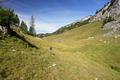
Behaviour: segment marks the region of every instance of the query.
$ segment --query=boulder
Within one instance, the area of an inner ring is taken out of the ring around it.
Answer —
[[[118,19],[117,21],[113,21],[108,23],[103,26],[103,30],[107,32],[107,33],[104,34],[106,35],[110,35],[108,36],[113,35],[120,35],[120,21]]]
[[[0,32],[3,32],[3,29],[1,25],[0,28]]]

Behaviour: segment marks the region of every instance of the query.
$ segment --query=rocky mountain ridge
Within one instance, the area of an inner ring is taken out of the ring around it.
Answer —
[[[95,17],[94,15],[90,22],[98,21],[99,20],[103,20],[110,17],[114,19],[104,24],[102,28],[103,28],[103,29],[106,33],[105,32],[104,36],[119,35],[120,35],[120,0],[112,0],[105,5],[104,6],[103,8],[96,12],[96,13]]]
[[[101,20],[107,18],[105,17],[110,17],[110,16],[114,18],[114,19],[118,18],[119,15],[120,17],[120,0],[112,0],[105,5],[104,6],[103,8],[97,11],[95,16],[94,17],[91,21],[93,22],[97,20]]]

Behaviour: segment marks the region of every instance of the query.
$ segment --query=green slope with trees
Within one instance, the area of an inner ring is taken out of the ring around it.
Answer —
[[[105,37],[104,36],[105,31],[102,30],[102,26],[106,23],[112,21],[112,19],[111,18],[107,18],[103,21],[98,21],[90,23],[87,21],[83,22],[79,22],[66,27],[61,28],[51,35],[46,37],[42,39],[35,37],[34,36],[36,35],[35,28],[35,21],[33,15],[31,18],[30,27],[29,31],[25,22],[23,20],[20,26],[20,21],[18,15],[13,12],[15,11],[8,9],[0,8],[0,24],[2,28],[7,30],[6,34],[3,34],[5,31],[1,29],[0,33],[0,79],[3,80],[120,80],[120,43],[120,38],[119,36],[115,36]]]

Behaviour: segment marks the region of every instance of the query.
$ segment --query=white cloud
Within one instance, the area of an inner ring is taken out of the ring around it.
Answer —
[[[63,9],[55,11],[54,11],[50,9],[51,10],[46,11],[48,10],[46,10],[42,12],[40,11],[39,13],[39,11],[35,13],[34,12],[35,20],[35,28],[37,33],[50,33],[55,31],[62,26],[66,25],[73,22],[77,20],[80,20],[81,18],[84,14],[84,12],[80,12],[74,11]],[[20,19],[25,21],[27,24],[29,26],[31,14],[28,13],[28,14],[17,12],[18,16],[19,14]],[[76,15],[77,16],[72,16],[72,15]]]
[[[36,23],[36,31],[39,33],[50,33],[55,31],[60,27],[55,26],[58,24],[46,23]]]
[[[35,28],[37,33],[50,33],[55,31],[61,26],[57,26],[60,24],[50,23],[44,22],[40,22],[38,19],[35,24]],[[22,13],[17,12],[17,13],[19,16],[21,21],[24,20],[28,26],[29,28],[30,19],[31,15],[27,15]]]

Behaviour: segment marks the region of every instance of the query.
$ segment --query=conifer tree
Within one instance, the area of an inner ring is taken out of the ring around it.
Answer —
[[[5,32],[7,33],[11,35],[11,36],[15,35],[15,34],[11,28],[13,24],[14,26],[16,23],[16,19],[15,15],[16,15],[13,10],[8,9],[0,8],[0,25],[4,27],[4,29],[5,27],[7,31]]]
[[[29,33],[31,35],[35,36],[36,35],[35,26],[35,21],[34,16],[31,16],[30,26]]]
[[[28,28],[25,22],[23,20],[21,23],[21,30],[25,33],[29,32],[28,31]]]
[[[20,23],[20,21],[18,15],[16,13],[15,18],[14,22],[15,22],[18,27]]]

